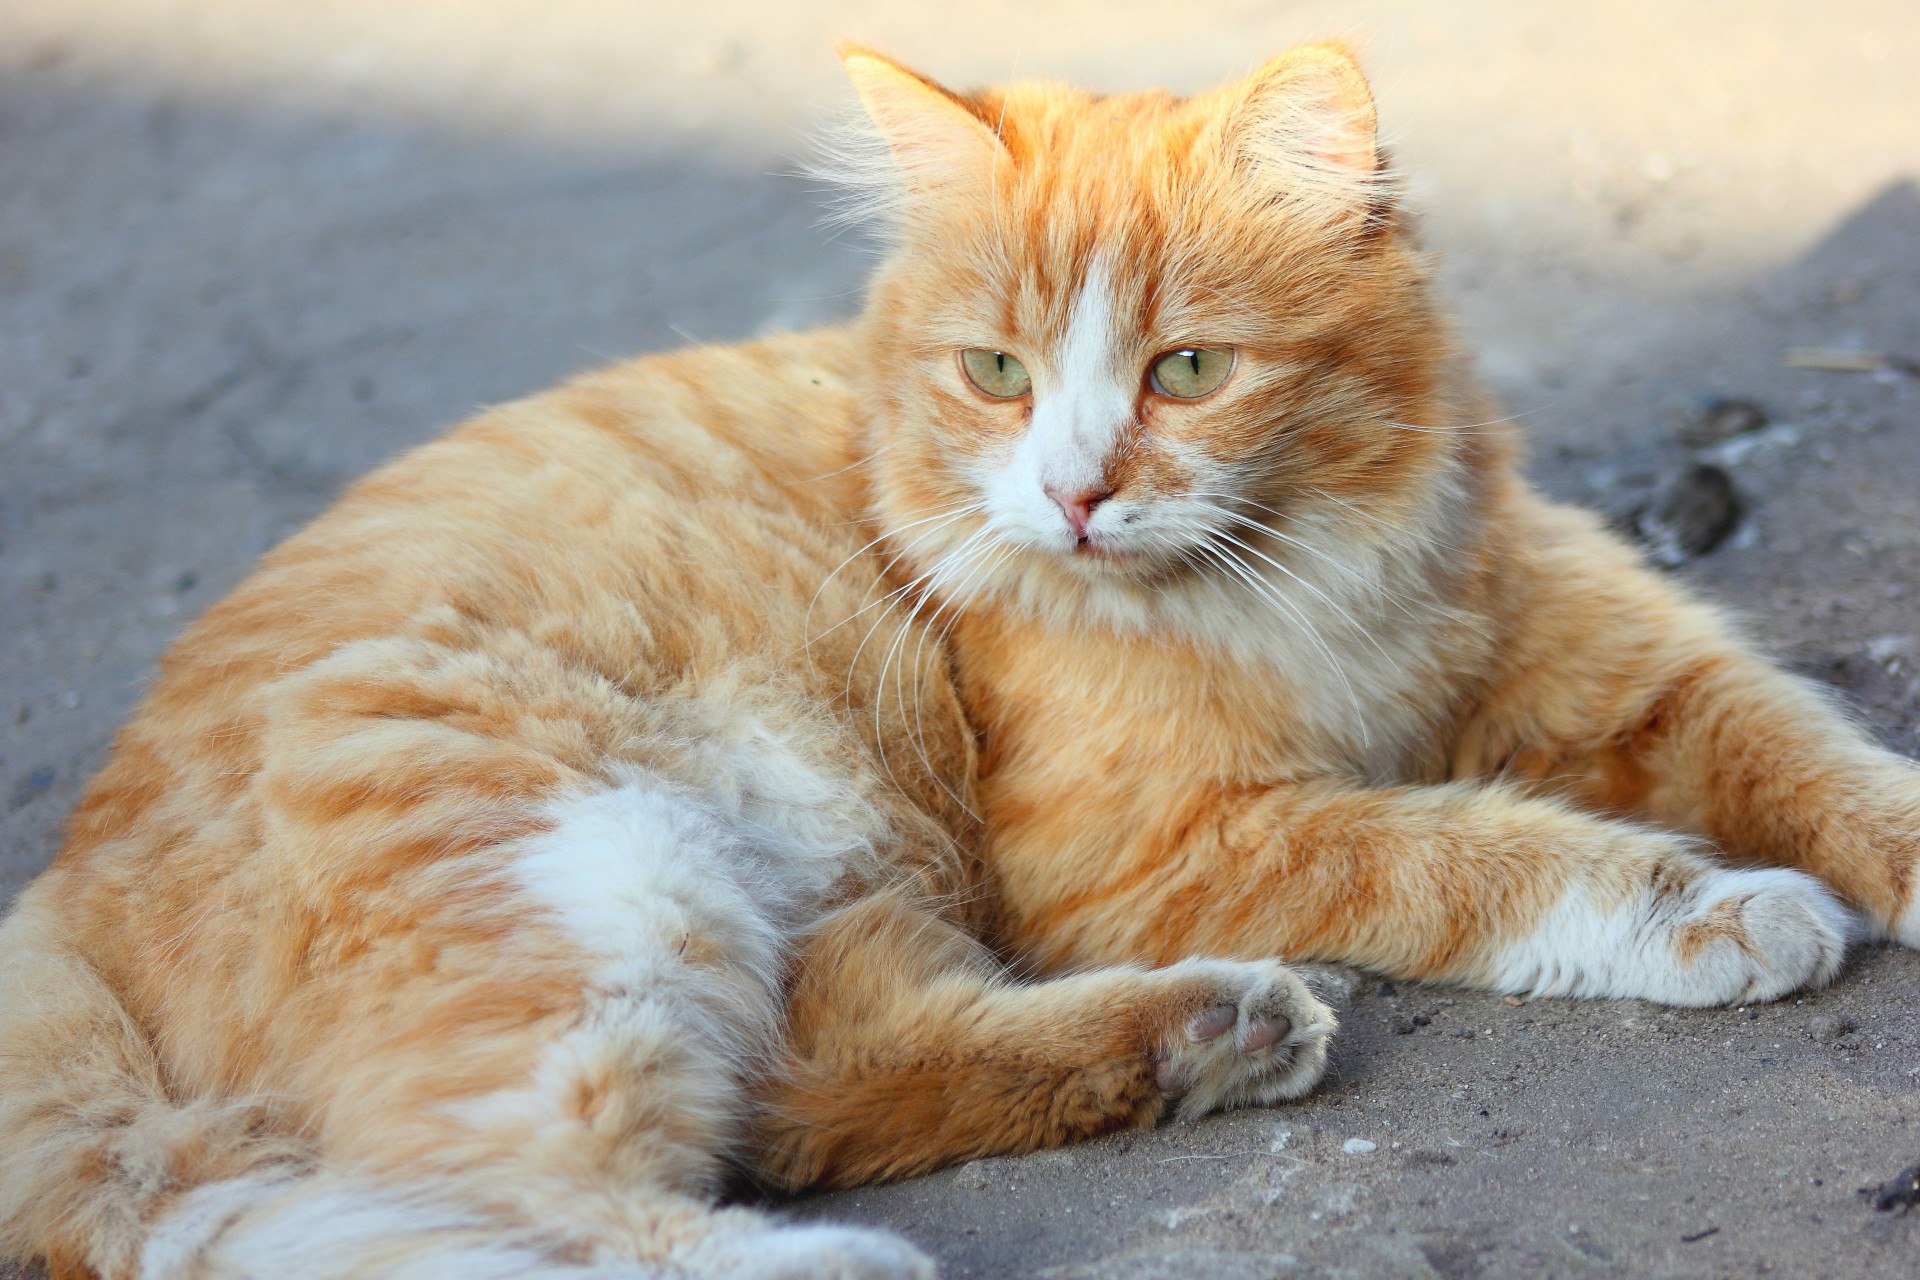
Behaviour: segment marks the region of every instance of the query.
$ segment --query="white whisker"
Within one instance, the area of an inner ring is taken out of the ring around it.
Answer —
[[[921,578],[927,583],[927,595],[941,590],[941,579],[955,577],[983,555],[976,547],[991,546],[991,530],[983,524],[957,548],[941,556],[931,571]],[[887,755],[882,719],[887,674],[904,645],[909,627],[903,623],[886,650],[876,681],[873,716],[875,748],[889,778],[897,787],[899,783]],[[922,742],[920,748],[921,759],[931,777],[971,816],[977,817],[959,796],[953,794],[927,760]],[[895,691],[904,724],[907,707],[903,685],[904,667],[896,668]],[[916,670],[916,688],[920,673]],[[916,696],[916,710],[920,702]]]
[[[1354,714],[1354,720],[1359,729],[1362,748],[1370,747],[1370,737],[1361,703],[1343,667],[1335,657],[1309,619],[1228,549],[1211,542],[1203,542],[1198,544],[1240,580],[1256,598],[1271,606],[1275,611],[1298,627],[1323,657],[1332,673],[1342,685]]]
[[[810,632],[810,618],[821,594],[835,577],[850,564],[876,545],[907,530],[939,520],[939,524],[910,541],[883,565],[878,580],[884,580],[884,575],[909,551],[927,538],[937,534],[958,520],[981,509],[983,504],[968,501],[955,508],[944,508],[931,515],[894,529],[886,530],[850,555],[822,580],[811,599],[803,616],[803,634],[806,648],[889,599],[896,592],[890,592],[879,601],[869,603],[815,637]]]
[[[1214,535],[1260,559],[1315,596],[1341,617],[1351,628],[1384,658],[1392,663],[1393,659],[1381,646],[1368,629],[1363,626],[1342,606],[1325,593],[1281,563],[1225,530],[1217,530]]]
[[[1313,545],[1262,522],[1210,503],[1209,508],[1217,515],[1264,534],[1319,559],[1368,591],[1393,604],[1412,620],[1419,621],[1421,616],[1416,614],[1405,597],[1395,592],[1376,578],[1370,578]],[[1311,585],[1302,581],[1302,585],[1314,590]],[[1195,497],[1214,496],[1195,493]]]
[[[1405,423],[1393,420],[1381,419],[1382,425],[1413,432],[1462,436],[1493,436],[1514,434],[1520,430],[1520,420],[1529,415],[1523,412],[1479,423],[1451,425],[1428,426]],[[1502,428],[1499,430],[1487,430],[1483,428]]]
[[[1435,553],[1442,553],[1446,550],[1426,533],[1394,524],[1373,513],[1369,512],[1356,503],[1339,497],[1316,487],[1307,490],[1322,499],[1344,509],[1396,538],[1409,540],[1422,548]],[[1260,508],[1271,512],[1271,508]]]

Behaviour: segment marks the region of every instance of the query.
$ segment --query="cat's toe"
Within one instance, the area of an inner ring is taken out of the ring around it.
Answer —
[[[1720,869],[1701,879],[1680,913],[1670,918],[1666,929],[1671,978],[1653,995],[1681,1005],[1721,1005],[1773,1000],[1804,987],[1826,984],[1839,972],[1848,944],[1858,934],[1859,922],[1823,884],[1808,875],[1785,869]]]
[[[1748,943],[1743,949],[1750,964],[1743,989],[1732,997],[1736,1000],[1772,1000],[1808,985],[1825,985],[1839,972],[1848,943],[1859,929],[1857,920],[1822,883],[1788,870],[1727,872],[1747,879],[1721,899],[1721,905],[1704,911],[1695,927],[1714,932],[1710,921],[1719,913],[1723,919],[1727,904],[1740,900],[1739,918]]]
[[[1157,1055],[1155,1081],[1175,1103],[1178,1116],[1191,1119],[1225,1107],[1271,1103],[1303,1094],[1324,1075],[1328,1040],[1337,1025],[1332,1010],[1313,996],[1298,976],[1277,961],[1240,962],[1197,960],[1173,967],[1186,991],[1185,1008]]]

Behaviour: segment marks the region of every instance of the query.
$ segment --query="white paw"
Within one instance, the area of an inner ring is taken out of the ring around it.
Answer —
[[[1164,1092],[1177,1099],[1177,1116],[1189,1120],[1226,1107],[1269,1104],[1301,1095],[1313,1087],[1325,1072],[1329,1039],[1337,1024],[1332,1009],[1314,997],[1297,975],[1278,961],[1242,962],[1189,959],[1164,971],[1185,989],[1180,1002],[1186,1007],[1157,1054],[1156,1081]]]
[[[1920,949],[1920,885],[1915,885],[1911,891],[1912,897],[1908,906],[1894,923],[1891,932],[1892,938],[1907,947]]]
[[[830,1224],[801,1224],[718,1234],[703,1243],[682,1263],[690,1274],[714,1280],[937,1280],[937,1267],[926,1255],[898,1235],[885,1231]]]
[[[1684,1006],[1710,1006],[1772,1000],[1803,987],[1825,984],[1837,974],[1849,942],[1858,935],[1858,921],[1820,881],[1794,870],[1713,868],[1657,882],[1631,902],[1599,907],[1591,890],[1576,889],[1563,898],[1531,936],[1507,947],[1493,962],[1490,984],[1497,989],[1548,995],[1631,997]]]
[[[1823,883],[1802,873],[1786,870],[1724,871],[1708,888],[1698,909],[1675,930],[1675,952],[1693,951],[1693,976],[1708,1003],[1735,1003],[1778,998],[1802,987],[1828,984],[1839,972],[1849,942],[1859,935],[1859,921]]]

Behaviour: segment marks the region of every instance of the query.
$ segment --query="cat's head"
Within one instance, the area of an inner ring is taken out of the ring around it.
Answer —
[[[842,51],[872,127],[873,147],[843,156],[855,207],[883,220],[890,248],[873,289],[863,332],[874,429],[877,512],[910,570],[948,598],[1010,593],[1039,608],[1120,612],[1191,580],[1265,570],[1336,527],[1363,541],[1416,516],[1450,462],[1434,399],[1445,346],[1430,309],[1424,272],[1394,203],[1366,81],[1344,48],[1296,48],[1241,81],[1185,100],[1156,92],[1103,97],[1042,83],[955,94],[863,48]]]

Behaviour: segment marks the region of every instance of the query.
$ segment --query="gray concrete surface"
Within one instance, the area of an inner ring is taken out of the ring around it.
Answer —
[[[960,82],[1041,73],[1105,86],[1209,84],[1298,39],[1334,33],[1365,39],[1388,131],[1428,221],[1465,338],[1532,443],[1535,474],[1564,497],[1618,507],[1688,458],[1675,433],[1701,396],[1754,397],[1774,424],[1724,457],[1751,511],[1730,543],[1681,570],[1800,668],[1845,688],[1888,742],[1920,750],[1920,378],[1783,368],[1783,349],[1813,345],[1920,355],[1920,17],[1910,3],[1315,3],[932,5],[463,0],[265,5],[238,0],[8,0],[0,6],[0,894],[11,895],[52,853],[59,823],[169,637],[352,476],[473,409],[629,350],[807,324],[853,309],[865,259],[816,230],[814,197],[790,172],[800,136],[842,102],[829,37],[861,35]],[[1869,946],[1833,990],[1750,1011],[1675,1012],[1637,1004],[1534,1002],[1358,983],[1327,1087],[1305,1102],[794,1205],[792,1211],[891,1223],[935,1252],[951,1276],[1910,1276],[1920,1269],[1920,1219],[1874,1213],[1855,1192],[1920,1159],[1920,956]]]

